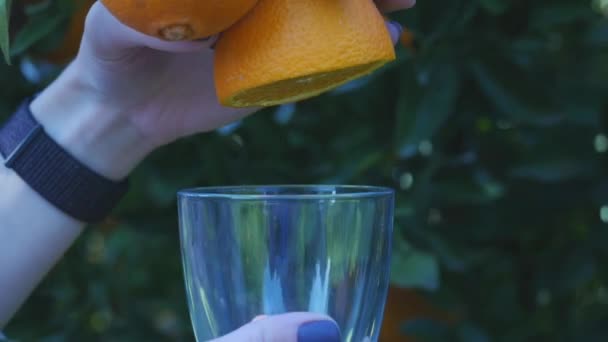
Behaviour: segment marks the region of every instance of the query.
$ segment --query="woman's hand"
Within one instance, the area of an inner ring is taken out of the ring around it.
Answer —
[[[139,33],[122,24],[98,1],[92,8],[87,19],[85,33],[79,54],[58,80],[32,103],[32,111],[51,136],[78,158],[93,169],[113,179],[123,178],[152,150],[182,137],[215,129],[250,114],[256,110],[226,108],[219,104],[215,93],[213,75],[213,36],[205,41],[183,42],[166,42]],[[377,0],[378,5],[384,12],[408,8],[414,5],[415,0]],[[399,38],[399,28],[395,24],[388,23],[394,42]]]
[[[53,83],[38,96],[31,106],[34,115],[53,139],[74,156],[94,170],[112,179],[122,179],[151,151],[176,139],[199,132],[209,131],[250,114],[254,110],[238,110],[221,107],[216,99],[212,74],[212,41],[169,43],[142,35],[120,24],[99,2],[90,11],[79,55]],[[5,167],[0,157],[0,289],[0,329],[6,323],[79,235],[84,225],[51,205],[35,192],[13,172]],[[217,341],[222,342],[250,340],[271,341],[333,341],[329,339],[303,339],[299,327],[313,316],[291,315],[269,317],[267,321],[253,323]],[[414,5],[415,0],[377,0],[379,7],[385,11],[409,8]],[[390,24],[391,33],[395,42],[399,34],[399,27]],[[269,335],[275,339],[263,339]]]
[[[310,313],[290,313],[281,315],[259,317],[252,322],[229,334],[214,340],[210,342],[240,342],[244,341],[267,342],[342,342],[341,333],[336,323],[328,317],[322,315]]]

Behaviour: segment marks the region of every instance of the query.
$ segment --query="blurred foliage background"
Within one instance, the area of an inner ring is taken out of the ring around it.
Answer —
[[[270,109],[213,133],[187,139],[157,151],[132,175],[133,189],[107,224],[90,228],[36,292],[6,330],[11,337],[23,341],[192,341],[181,267],[175,200],[176,190],[192,186],[263,183],[347,183],[385,185],[398,189],[392,287],[381,341],[608,341],[608,94],[608,0],[420,0],[415,9],[393,15],[409,29],[398,49],[399,60],[379,72],[312,100]],[[78,12],[77,0],[15,1],[12,25],[12,66],[0,64],[0,116],[7,117],[23,98],[43,88],[61,69],[61,64],[73,55],[83,11]]]

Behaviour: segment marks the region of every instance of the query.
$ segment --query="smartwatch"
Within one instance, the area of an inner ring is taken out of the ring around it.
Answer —
[[[128,180],[118,181],[112,181],[100,175],[84,165],[66,151],[49,136],[33,116],[30,110],[30,104],[35,96],[27,99],[19,106],[17,110],[0,129],[0,153],[4,158],[6,167],[12,170],[35,191],[59,210],[72,217],[85,223],[98,223],[103,221],[128,191]]]

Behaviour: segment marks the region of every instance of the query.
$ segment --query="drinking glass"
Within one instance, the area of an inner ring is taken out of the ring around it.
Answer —
[[[286,186],[244,186],[199,188],[180,191],[178,197],[181,245],[187,295],[191,318],[197,341],[205,341],[222,336],[248,323],[257,316],[306,311],[325,314],[333,318],[339,325],[345,342],[377,341],[381,325],[388,288],[393,224],[394,194],[392,189],[370,186],[290,185]]]

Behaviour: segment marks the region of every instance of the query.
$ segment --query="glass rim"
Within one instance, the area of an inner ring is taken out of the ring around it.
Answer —
[[[391,196],[395,194],[395,190],[389,187],[365,185],[349,185],[315,184],[306,185],[300,184],[279,184],[277,185],[239,185],[217,186],[207,186],[181,189],[177,194],[179,199],[218,199],[241,200],[285,200],[289,199],[294,200],[299,200],[306,199],[311,200],[334,199],[350,199],[371,198]],[[283,193],[264,193],[260,191],[265,189],[278,191],[285,190],[308,190],[326,191],[326,193],[298,193],[296,191]],[[328,191],[332,191],[332,193],[327,193]]]

